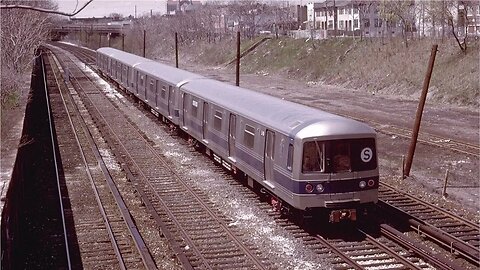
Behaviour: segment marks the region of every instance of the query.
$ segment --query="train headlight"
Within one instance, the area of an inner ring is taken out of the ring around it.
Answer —
[[[359,187],[363,189],[364,188],[366,187],[367,183],[366,182],[362,180],[362,181],[359,182]]]
[[[325,187],[321,184],[317,184],[316,188],[319,193],[320,191],[320,193],[324,191]]]
[[[371,179],[369,180],[368,181],[368,185],[369,187],[373,187],[375,183],[375,180]]]
[[[309,183],[307,183],[305,187],[306,192],[308,193],[312,193],[314,189],[313,185]]]

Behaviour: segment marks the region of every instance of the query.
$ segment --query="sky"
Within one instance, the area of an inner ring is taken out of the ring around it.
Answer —
[[[95,0],[87,6],[87,7],[74,17],[78,18],[93,17],[101,17],[108,16],[112,13],[120,13],[126,17],[130,15],[135,16],[135,6],[136,8],[136,13],[137,17],[150,14],[150,9],[154,13],[166,14],[166,4],[167,0]],[[76,9],[76,5],[78,9],[84,5],[89,0],[55,0],[58,4],[59,11],[71,13]],[[292,4],[298,4],[302,3],[313,2],[313,0],[286,0]],[[267,2],[277,0],[263,0]],[[209,0],[201,0],[203,2]],[[281,1],[286,1],[284,0],[278,0]]]
[[[136,8],[136,13],[137,17],[147,14],[150,14],[150,9],[154,13],[160,13],[164,14],[166,11],[166,0],[129,0],[125,1],[119,0],[95,0],[74,17],[78,18],[91,17],[102,17],[110,15],[112,13],[119,13],[125,16],[129,16],[130,15],[135,16],[135,6]],[[58,4],[58,10],[63,12],[72,13],[74,12],[76,5],[78,9],[84,5],[89,0],[55,0]]]

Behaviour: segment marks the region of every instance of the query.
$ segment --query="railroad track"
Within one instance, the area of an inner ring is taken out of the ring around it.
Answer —
[[[49,65],[56,60],[51,56],[47,56],[46,66],[50,79],[48,84],[50,91],[50,99],[55,112],[55,120],[57,124],[57,137],[61,140],[60,151],[68,159],[64,159],[63,166],[64,173],[73,181],[66,181],[68,193],[63,197],[69,197],[72,205],[73,224],[70,225],[75,228],[75,236],[78,242],[78,252],[81,257],[81,261],[76,263],[82,267],[91,268],[99,267],[104,268],[115,267],[121,269],[155,268],[155,264],[144,244],[119,192],[111,176],[112,172],[107,168],[106,162],[86,122],[75,102],[70,96],[70,90],[60,77],[62,71],[58,64]],[[72,153],[80,153],[73,156]]]
[[[433,241],[442,246],[448,251],[467,260],[477,266],[480,266],[480,227],[479,225],[432,204],[418,199],[395,188],[389,185],[382,183],[379,190],[379,206],[396,217],[401,216],[401,220],[407,220],[412,230],[423,236],[430,238]]]
[[[449,149],[456,152],[473,156],[480,157],[480,146],[476,144],[458,141],[451,139],[424,132],[419,133],[418,141],[422,143],[442,148]],[[356,118],[352,116],[347,116],[357,120],[371,124],[376,130],[382,133],[389,135],[393,135],[401,137],[407,139],[411,139],[411,130],[403,127],[393,126],[386,126],[383,124],[375,121],[364,119]]]
[[[418,241],[407,236],[403,233],[392,227],[376,220],[366,223],[360,223],[355,226],[352,224],[341,224],[333,225],[322,222],[314,222],[310,224],[295,223],[288,219],[282,218],[279,214],[276,218],[278,224],[303,241],[304,245],[320,255],[328,254],[327,259],[334,269],[464,269],[462,266],[448,259],[445,259],[442,254],[433,254],[429,248]]]
[[[386,269],[390,269],[392,263],[401,267],[418,269],[435,267],[439,269],[460,269],[458,265],[447,260],[443,260],[428,254],[427,248],[416,249],[417,243],[413,240],[409,239],[400,232],[387,225],[381,225],[380,231],[383,233],[380,239],[375,239],[378,237],[369,235],[362,231],[356,232],[363,235],[364,241],[351,242],[346,244],[337,241],[329,242],[325,240],[320,236],[312,236],[300,228],[294,229],[294,233],[301,234],[300,238],[306,238],[307,245],[313,244],[316,248],[311,248],[319,254],[327,253],[331,250],[336,249],[336,254],[335,259],[332,259],[332,263],[336,264],[340,269],[344,267],[351,267],[360,269],[369,268],[382,269],[382,264]],[[344,246],[350,246],[350,249],[342,250]],[[372,253],[372,246],[375,246],[376,250]],[[138,173],[131,177],[138,177]],[[160,182],[167,181],[163,178]],[[318,246],[323,246],[318,250]],[[404,254],[400,257],[398,254]],[[379,257],[376,259],[371,257]]]
[[[131,176],[143,201],[149,209],[156,210],[151,213],[164,234],[170,234],[174,237],[172,246],[179,246],[178,253],[185,253],[188,261],[179,259],[184,263],[184,267],[207,268],[226,268],[270,269],[267,259],[260,256],[248,238],[240,238],[234,228],[230,228],[218,211],[196,190],[189,185],[170,168],[164,159],[150,143],[146,141],[136,127],[125,118],[118,117],[119,112],[88,77],[77,65],[81,65],[59,52],[55,52],[62,62],[69,69],[73,85],[81,91],[80,95],[91,113],[97,114],[96,121],[103,133],[108,139],[124,162],[124,167]]]

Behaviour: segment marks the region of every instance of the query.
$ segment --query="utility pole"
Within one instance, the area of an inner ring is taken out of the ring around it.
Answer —
[[[338,17],[337,13],[337,9],[336,5],[335,0],[333,0],[333,4],[334,20],[334,36],[336,39],[337,35],[337,26],[338,28],[337,21]]]
[[[143,57],[146,57],[146,30],[144,30],[143,33]]]
[[[404,170],[404,176],[409,176],[413,160],[415,150],[422,116],[423,110],[427,95],[429,85],[432,72],[438,46],[436,44],[432,46],[430,59],[427,72],[424,80],[422,92],[416,114],[416,117],[413,131],[412,132],[411,144],[410,145]]]
[[[239,86],[240,76],[240,33],[241,32],[237,31],[237,52],[236,69],[236,86]]]
[[[178,35],[176,31],[175,33],[175,58],[176,68],[180,67],[179,66],[178,61]]]

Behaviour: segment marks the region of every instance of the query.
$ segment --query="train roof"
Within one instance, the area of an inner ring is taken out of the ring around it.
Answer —
[[[181,87],[183,91],[204,99],[215,104],[220,104],[232,112],[260,122],[268,127],[273,128],[292,137],[306,138],[344,135],[357,135],[362,136],[375,134],[374,130],[366,124],[347,118],[329,113],[300,104],[288,101],[275,97],[210,79],[189,81]]]
[[[97,52],[113,57],[117,60],[121,62],[130,66],[132,66],[136,65],[140,63],[151,62],[154,60],[150,60],[130,53],[124,52],[120,50],[114,48],[108,47],[103,47],[98,49],[97,48]]]
[[[180,69],[171,66],[156,62],[146,62],[136,65],[135,67],[137,70],[142,71],[157,78],[175,85],[179,87],[184,83],[193,79],[206,78],[202,76],[194,73],[193,73]]]
[[[259,122],[292,137],[306,138],[344,135],[355,136],[355,134],[362,136],[375,134],[374,130],[366,124],[350,119],[329,113],[303,105],[295,103],[247,89],[203,77],[203,76],[157,62],[109,47],[105,47],[96,50],[100,53],[113,57],[117,60],[169,83],[177,85],[183,90],[208,101],[226,108],[235,113]]]
[[[162,80],[173,84],[179,86],[189,80],[196,78],[204,78],[203,76],[180,69],[164,64],[157,62],[153,60],[142,57],[116,49],[108,47],[104,47],[97,50],[99,52],[115,58],[117,60],[127,65],[134,66],[136,70],[142,71]]]

